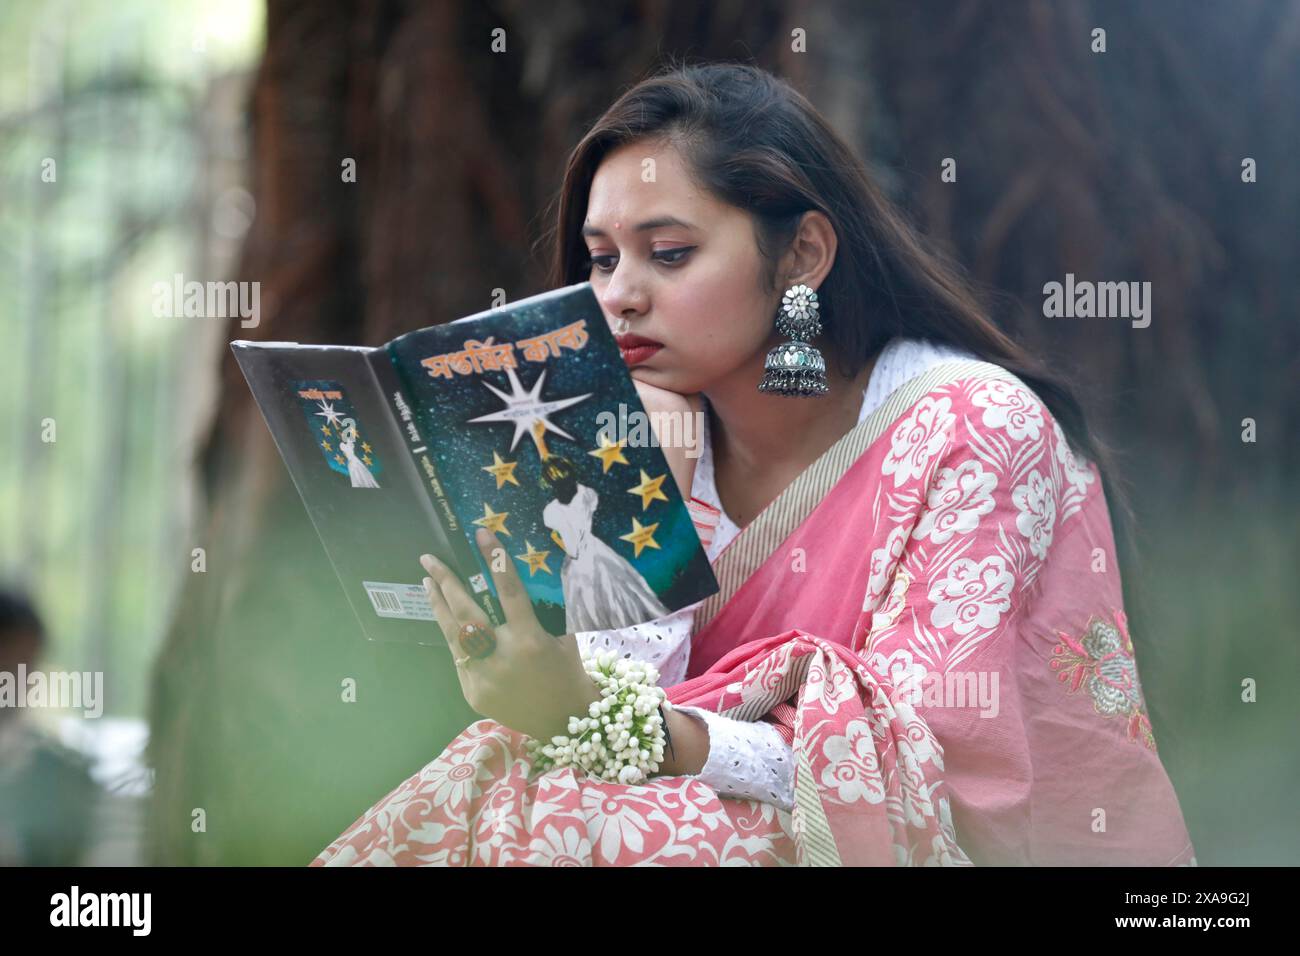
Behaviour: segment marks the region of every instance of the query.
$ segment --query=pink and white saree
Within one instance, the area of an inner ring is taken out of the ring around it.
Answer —
[[[721,552],[713,566],[722,590],[696,608],[687,681],[667,689],[670,702],[703,706],[735,719],[772,721],[792,748],[796,797],[792,813],[754,800],[724,798],[694,777],[656,777],[644,785],[609,785],[564,769],[531,776],[523,736],[489,719],[473,723],[434,760],[378,802],[314,859],[312,865],[736,865],[1195,864],[1178,801],[1156,752],[1126,623],[1108,513],[1095,466],[1076,459],[1047,409],[1016,377],[990,363],[952,360],[908,382],[811,465]]]

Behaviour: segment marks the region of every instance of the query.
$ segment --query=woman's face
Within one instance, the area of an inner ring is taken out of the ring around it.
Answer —
[[[634,379],[684,394],[692,394],[757,361],[760,372],[765,351],[777,340],[773,326],[780,293],[765,294],[761,288],[762,267],[750,214],[699,191],[691,182],[679,153],[671,147],[635,141],[612,152],[604,159],[593,178],[583,232],[592,261],[589,280],[611,326],[662,344],[660,350],[625,354]]]

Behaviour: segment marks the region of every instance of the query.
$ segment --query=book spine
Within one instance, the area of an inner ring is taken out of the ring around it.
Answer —
[[[370,353],[369,364],[406,440],[406,447],[425,482],[425,487],[452,551],[454,568],[462,582],[469,584],[469,593],[494,628],[506,623],[500,605],[490,588],[462,524],[455,512],[444,485],[440,479],[430,450],[433,439],[426,426],[422,431],[420,424],[422,417],[418,415],[399,379],[387,348],[381,347]]]

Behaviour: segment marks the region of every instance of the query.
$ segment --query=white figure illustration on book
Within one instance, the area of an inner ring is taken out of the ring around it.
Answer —
[[[627,627],[667,615],[669,611],[637,570],[594,532],[592,526],[599,499],[596,490],[577,482],[575,464],[562,456],[545,454],[543,443],[542,484],[556,496],[545,507],[542,515],[544,524],[558,534],[565,553],[560,574],[566,613],[566,633]]]
[[[349,477],[353,488],[379,488],[380,486],[371,473],[365,463],[355,456],[355,447],[357,432],[355,421],[350,418],[343,418],[342,423],[342,429],[340,433],[339,449],[346,459]]]

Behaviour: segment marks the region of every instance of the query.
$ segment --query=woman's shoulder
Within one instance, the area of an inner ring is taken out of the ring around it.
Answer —
[[[906,385],[913,385],[912,391],[917,391],[915,385],[926,376],[935,377],[935,373],[963,365],[988,365],[971,352],[960,347],[917,338],[895,337],[886,344],[876,358],[865,393],[861,417],[865,417],[884,405]]]
[[[1012,371],[963,347],[924,339],[895,337],[878,354],[866,394],[867,411],[873,410],[907,384],[915,403],[928,396],[964,394],[973,401],[977,394],[987,400],[992,395],[1000,396],[1014,394],[1039,407],[1044,414],[1049,414],[1045,403],[1032,387]],[[1002,383],[988,387],[989,382]]]
[[[891,453],[886,456],[886,471],[910,454],[942,452],[944,463],[973,455],[999,462],[1013,472],[1045,451],[1074,481],[1083,483],[1088,464],[1070,444],[1047,404],[1030,384],[1000,364],[982,359],[965,350],[919,340],[895,339],[880,355],[885,362],[883,373],[894,387],[880,401],[883,433]]]
[[[1036,441],[1044,436],[1059,435],[1060,427],[1047,404],[1031,385],[1009,370],[995,363],[976,358],[958,356],[935,364],[894,390],[887,398],[895,413],[892,417],[902,422],[919,416],[943,422],[951,440],[961,436],[978,441],[987,432],[997,433],[1010,442]]]
[[[1046,405],[1030,386],[1011,371],[962,347],[929,340],[899,337],[892,340],[879,353],[864,395],[862,418],[880,409],[900,415],[929,400],[933,402],[946,398],[949,406],[987,401],[992,397],[1016,396],[1026,404],[1032,404],[1044,414],[1048,415]]]

